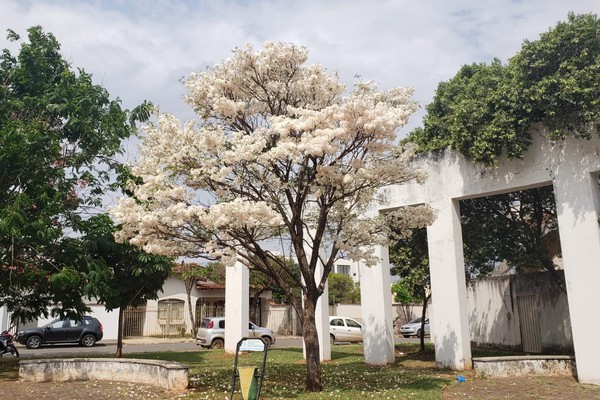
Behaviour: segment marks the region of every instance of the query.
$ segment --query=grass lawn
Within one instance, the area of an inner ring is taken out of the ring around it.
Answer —
[[[322,364],[324,383],[324,391],[320,393],[306,393],[304,389],[306,369],[301,348],[281,348],[269,350],[264,382],[262,387],[261,396],[267,399],[397,399],[439,399],[443,387],[455,380],[455,373],[451,371],[443,371],[435,368],[433,348],[429,345],[425,354],[418,353],[418,344],[409,344],[396,345],[396,363],[385,366],[366,366],[364,362],[362,345],[337,345],[332,348],[332,360]],[[226,354],[221,350],[208,350],[206,351],[146,353],[124,354],[129,358],[159,359],[180,362],[188,365],[191,393],[184,398],[197,399],[222,399],[229,394],[232,380],[232,373],[235,356]],[[5,359],[0,362],[0,380],[16,379],[18,375],[18,360]],[[262,352],[239,356],[238,363],[240,365],[262,365]]]

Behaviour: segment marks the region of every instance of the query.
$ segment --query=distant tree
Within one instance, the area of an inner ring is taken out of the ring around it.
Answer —
[[[358,304],[360,301],[360,287],[356,284],[350,276],[344,274],[330,273],[328,281],[329,300],[329,304],[344,303]]]
[[[393,283],[391,287],[391,290],[394,297],[394,302],[400,305],[402,315],[396,318],[395,323],[397,319],[401,319],[401,323],[408,322],[412,317],[412,305],[420,301],[420,299],[414,297],[411,290],[405,282],[400,279]]]
[[[99,303],[104,304],[108,312],[119,308],[117,346],[116,357],[120,358],[122,354],[122,346],[124,319],[124,312],[127,307],[131,306],[135,307],[144,304],[147,300],[156,299],[170,273],[174,260],[168,257],[149,254],[135,246],[124,243],[116,243],[114,239],[116,228],[107,214],[100,214],[83,222],[85,235],[82,239],[86,255],[85,259],[88,263],[85,278],[86,283],[83,291],[88,297],[97,299]]]
[[[428,303],[431,297],[431,291],[427,237],[427,232],[425,228],[413,230],[412,235],[405,237],[396,238],[389,249],[391,268],[392,275],[400,276],[401,284],[411,297],[420,301],[422,306],[422,313],[420,343],[420,351],[425,352],[424,332],[425,332],[424,326]],[[393,224],[390,229],[394,230]]]
[[[191,323],[190,331],[193,338],[196,338],[197,328],[196,314],[191,296],[192,291],[196,285],[199,279],[207,280],[207,268],[196,263],[187,262],[182,262],[173,266],[171,273],[183,282],[185,287],[188,307],[188,312]]]
[[[85,283],[82,265],[72,263],[81,260],[72,253],[81,248],[71,239],[80,233],[82,222],[90,211],[98,207],[115,167],[115,155],[121,151],[121,141],[135,133],[135,121],[149,117],[149,109],[147,103],[130,112],[122,109],[118,99],[111,100],[107,91],[92,82],[92,76],[81,69],[74,70],[60,53],[60,45],[54,36],[36,25],[28,29],[28,41],[22,41],[17,55],[5,49],[0,56],[0,305],[6,305],[14,317],[26,321],[41,315],[48,316],[48,306],[53,306],[52,314],[80,314],[88,310],[81,296],[81,288]],[[15,42],[21,39],[17,33],[8,30],[8,41]]]

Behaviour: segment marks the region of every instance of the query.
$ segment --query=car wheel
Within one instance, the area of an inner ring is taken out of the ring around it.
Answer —
[[[267,348],[271,346],[272,342],[271,338],[267,336],[263,336],[262,338],[265,343]]]
[[[40,347],[42,342],[41,337],[36,335],[33,335],[29,337],[26,342],[26,347],[29,349],[36,349]]]
[[[211,348],[214,349],[223,349],[224,347],[224,340],[219,338],[212,340]]]
[[[330,344],[332,347],[335,343],[335,337],[332,335],[330,335]]]
[[[92,347],[96,343],[96,339],[94,335],[90,334],[86,334],[81,340],[81,345],[85,347]]]
[[[419,328],[416,333],[416,337],[421,338],[421,331]]]
[[[410,335],[403,335],[404,338],[410,338]]]

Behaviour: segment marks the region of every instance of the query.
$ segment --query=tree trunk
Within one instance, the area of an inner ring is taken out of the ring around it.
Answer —
[[[117,347],[116,351],[115,358],[122,358],[123,339],[124,311],[124,307],[120,307],[119,309],[118,318],[118,324],[117,343]]]
[[[250,302],[249,315],[250,321],[256,323],[256,324],[260,324],[259,317],[258,319],[257,312],[257,307],[260,295],[262,294],[265,289],[261,287],[261,289],[256,291],[253,295]]]
[[[309,294],[305,296],[302,331],[305,345],[307,373],[306,390],[311,392],[323,391],[320,361],[320,348],[315,320],[316,296]]]
[[[196,278],[187,279],[184,283],[186,291],[188,307],[189,317],[190,315],[191,329],[191,334],[193,339],[195,339],[197,331],[196,324],[195,314],[192,306],[191,293],[192,288],[196,281]]]
[[[430,296],[429,296],[425,294],[423,296],[422,313],[421,318],[420,339],[420,352],[425,352],[425,344],[424,340],[425,334],[425,322],[426,316],[427,306]]]

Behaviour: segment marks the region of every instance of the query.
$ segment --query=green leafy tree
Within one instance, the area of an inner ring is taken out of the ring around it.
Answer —
[[[544,187],[475,199],[462,200],[460,204],[465,263],[468,278],[486,274],[502,262],[521,271],[525,270],[548,271],[555,275],[557,283],[563,282],[556,273],[555,257],[560,256],[560,242],[558,236],[558,226],[552,185]]]
[[[190,318],[191,324],[190,330],[192,337],[196,338],[197,328],[196,314],[192,304],[191,293],[196,284],[199,279],[206,279],[207,272],[207,268],[196,263],[182,262],[174,266],[172,270],[172,275],[183,281],[186,293],[188,308],[188,313]]]
[[[428,106],[423,128],[413,131],[407,140],[418,143],[423,151],[446,148],[450,146],[473,160],[492,164],[503,151],[511,158],[522,157],[530,145],[532,128],[542,126],[547,128],[551,139],[562,139],[568,136],[589,138],[600,119],[600,60],[597,55],[600,51],[600,21],[595,14],[577,15],[570,13],[566,22],[561,22],[534,41],[525,40],[520,51],[504,66],[496,59],[490,64],[474,64],[465,66],[450,80],[439,84],[434,101]]]
[[[427,113],[424,119],[424,126],[411,133],[407,140],[417,143],[422,151],[442,149],[449,146],[474,160],[490,163],[505,150],[512,157],[521,156],[531,141],[526,131],[528,127],[522,124],[515,103],[511,98],[510,81],[507,68],[496,58],[490,65],[483,63],[463,66],[453,78],[439,84],[433,102],[426,107]]]
[[[85,276],[86,280],[84,291],[87,296],[96,298],[100,304],[104,304],[108,311],[119,309],[117,346],[116,357],[120,358],[122,354],[122,348],[124,313],[125,309],[130,306],[134,307],[144,304],[147,300],[156,299],[170,273],[174,262],[168,257],[149,254],[136,247],[126,243],[116,243],[113,234],[117,229],[108,215],[100,214],[83,222],[86,233],[82,240],[88,266]]]
[[[93,84],[91,75],[80,69],[74,70],[60,53],[60,45],[54,36],[37,26],[28,29],[28,41],[22,41],[18,53],[14,55],[7,49],[3,50],[0,60],[0,304],[5,305],[21,320],[29,320],[39,315],[48,315],[47,305],[55,305],[51,314],[64,314],[70,310],[77,314],[88,310],[81,298],[81,288],[85,281],[73,252],[80,248],[67,235],[76,236],[87,213],[98,207],[115,166],[114,157],[119,153],[121,141],[135,133],[134,121],[148,118],[149,104],[144,104],[130,112],[121,108],[120,101],[110,99],[108,92],[100,86]],[[21,41],[20,35],[8,30],[8,41]]]
[[[578,15],[570,13],[566,22],[561,22],[534,41],[525,41],[520,52],[510,60],[509,65],[519,107],[523,110],[528,126],[539,122],[548,128],[552,139],[562,139],[568,136],[589,138],[593,128],[597,128],[600,117],[600,59],[600,21],[595,13]]]
[[[351,277],[344,274],[330,273],[328,280],[329,304],[344,303],[358,304],[360,301],[360,289],[359,285],[355,284]]]
[[[390,262],[393,266],[391,269],[391,273],[400,277],[402,283],[401,284],[412,298],[421,301],[422,307],[422,311],[420,343],[420,351],[425,352],[424,331],[424,327],[427,308],[431,296],[430,287],[430,279],[427,237],[426,228],[414,229],[411,236],[397,238],[393,244],[389,247]],[[394,232],[394,226],[390,227]]]

